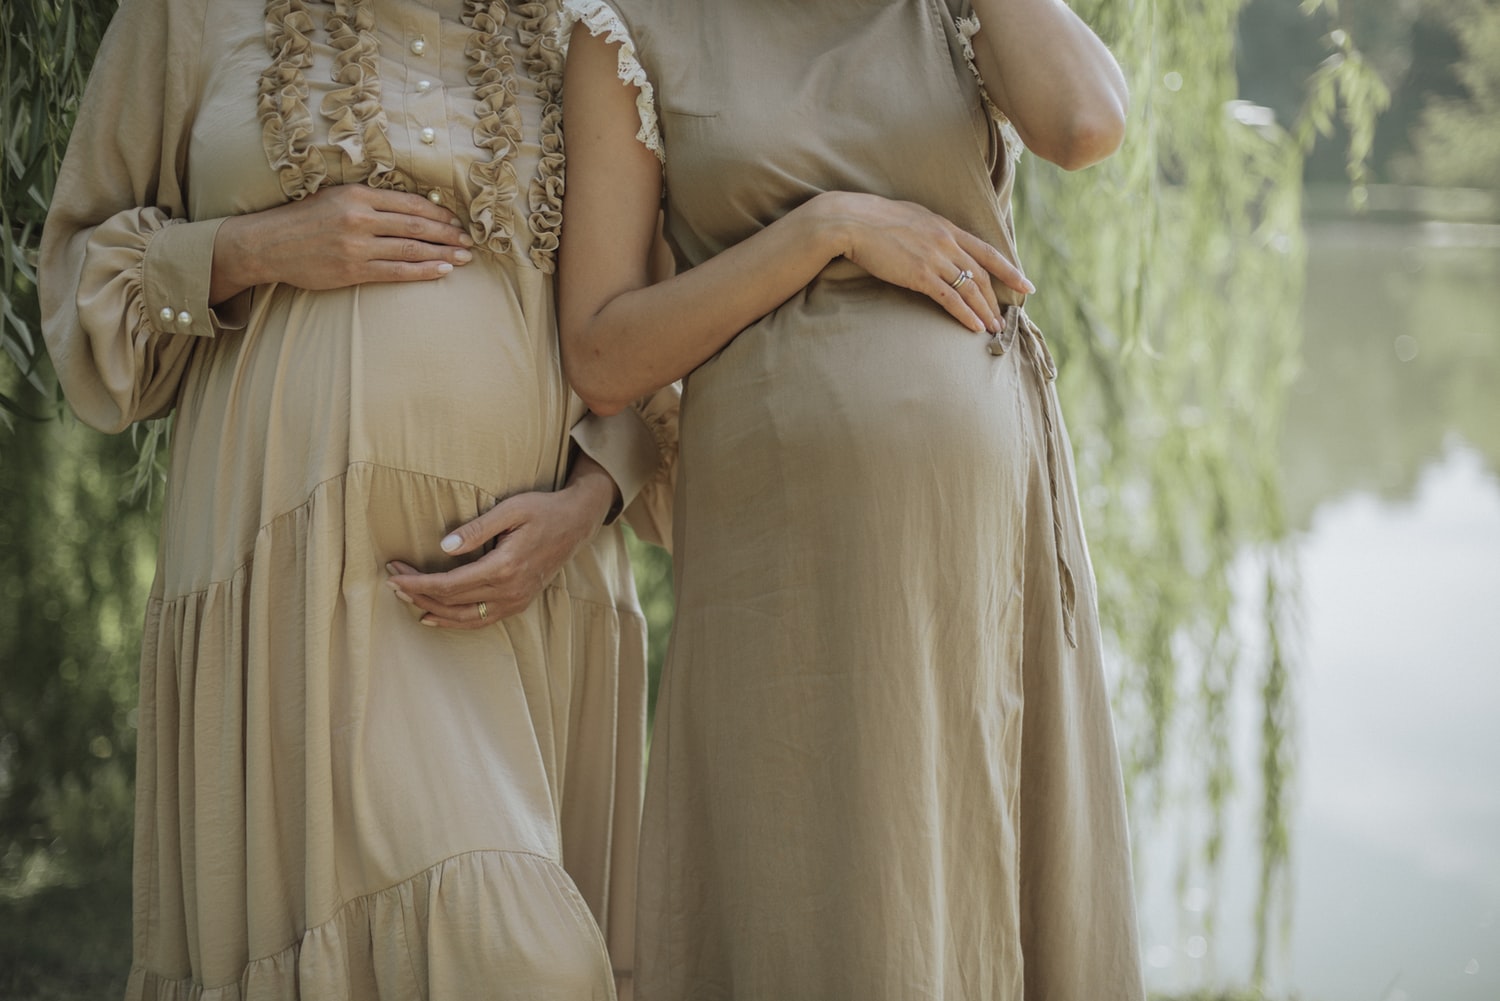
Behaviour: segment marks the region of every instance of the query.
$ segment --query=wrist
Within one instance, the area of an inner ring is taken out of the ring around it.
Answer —
[[[799,211],[804,210],[812,231],[810,241],[831,261],[841,256],[850,256],[854,246],[854,236],[857,202],[860,196],[854,193],[839,191],[822,192],[810,200]]]
[[[210,305],[216,305],[249,288],[266,283],[256,271],[259,257],[250,247],[249,232],[254,224],[251,216],[240,215],[226,217],[216,232],[212,252]]]
[[[618,488],[613,479],[595,460],[580,452],[575,459],[574,468],[563,491],[578,503],[587,524],[592,527],[602,524],[618,503],[620,499]]]

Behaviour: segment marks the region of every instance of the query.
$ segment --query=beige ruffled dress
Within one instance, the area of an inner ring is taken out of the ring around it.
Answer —
[[[644,630],[619,529],[604,528],[525,613],[474,633],[429,629],[384,586],[384,563],[396,557],[433,571],[455,565],[437,547],[442,534],[509,495],[561,484],[573,439],[609,468],[649,534],[664,529],[673,429],[670,396],[606,422],[588,418],[560,375],[552,287],[562,181],[558,99],[562,66],[553,4],[407,0],[124,0],[104,43],[56,191],[41,262],[46,336],[67,396],[83,420],[109,431],[176,408],[171,468],[141,669],[135,857],[134,952],[128,999],[606,999],[629,980],[645,705]],[[213,237],[223,217],[273,206],[340,182],[413,190],[455,210],[477,243],[476,261],[433,283],[368,285],[323,292],[260,286],[212,310],[207,303]]]
[[[644,1001],[1132,1001],[1143,998],[1121,777],[1112,731],[1092,578],[1047,345],[1013,294],[1000,336],[974,336],[927,298],[881,282],[841,259],[781,306],[751,325],[684,381],[676,516],[677,616],[655,723],[642,836],[636,994]],[[1016,258],[1009,201],[1019,141],[987,101],[971,57],[978,24],[966,0],[564,0],[565,17],[616,43],[621,78],[639,88],[640,139],[663,159],[667,235],[685,269],[739,242],[822,190],[864,191],[925,204]]]

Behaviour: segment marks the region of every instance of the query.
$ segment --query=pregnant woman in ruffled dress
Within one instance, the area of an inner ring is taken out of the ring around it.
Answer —
[[[611,419],[588,418],[560,374],[552,284],[559,225],[561,60],[555,4],[440,0],[124,0],[104,41],[59,182],[45,234],[41,273],[46,335],[68,401],[85,421],[109,431],[174,410],[171,468],[141,668],[131,999],[610,998],[629,977],[645,697],[644,628],[618,527],[601,528],[613,501],[660,531],[673,430],[671,394]]]

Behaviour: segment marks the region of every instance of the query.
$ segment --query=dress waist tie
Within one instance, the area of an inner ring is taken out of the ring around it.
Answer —
[[[1057,367],[1040,330],[1019,305],[1005,305],[1004,310],[1004,328],[990,339],[988,349],[993,356],[1002,356],[1020,339],[1023,351],[1030,363],[1042,400],[1041,408],[1044,425],[1052,523],[1059,578],[1060,598],[1064,632],[1070,647],[1077,647],[1075,615],[1076,593],[1074,577],[1065,555],[1061,509],[1058,496],[1062,444],[1059,432],[1061,422],[1056,395],[1051,384],[1056,380]]]

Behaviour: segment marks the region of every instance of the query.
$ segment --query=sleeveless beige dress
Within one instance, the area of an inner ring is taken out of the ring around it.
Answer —
[[[1000,337],[974,336],[926,298],[880,282],[841,260],[777,309],[750,326],[684,381],[675,532],[677,615],[653,735],[642,842],[636,992],[643,1001],[916,1001],[1126,1001],[1143,998],[1122,787],[1103,672],[1095,593],[1047,347],[1014,296]],[[852,190],[920,202],[1015,256],[1009,206],[1015,135],[989,112],[970,55],[976,20],[963,0],[608,0],[564,0],[565,15],[618,44],[621,77],[640,87],[641,139],[663,157],[667,234],[684,269],[727,249],[822,190]]]
[[[558,98],[562,64],[555,4],[432,0],[124,0],[103,45],[56,192],[41,263],[46,336],[67,396],[82,418],[109,431],[175,408],[171,467],[140,676],[133,961],[128,999],[611,999],[630,971],[645,706],[645,633],[618,527],[604,528],[524,613],[474,633],[429,629],[382,584],[391,558],[436,571],[456,564],[437,548],[441,535],[508,495],[561,484],[582,407],[561,378],[551,284],[562,188]],[[454,209],[478,244],[474,262],[433,283],[367,285],[324,292],[261,286],[212,311],[207,303],[213,237],[223,216],[271,207],[339,182],[414,190]],[[578,425],[574,437],[605,463],[648,522],[663,524],[671,409]]]

